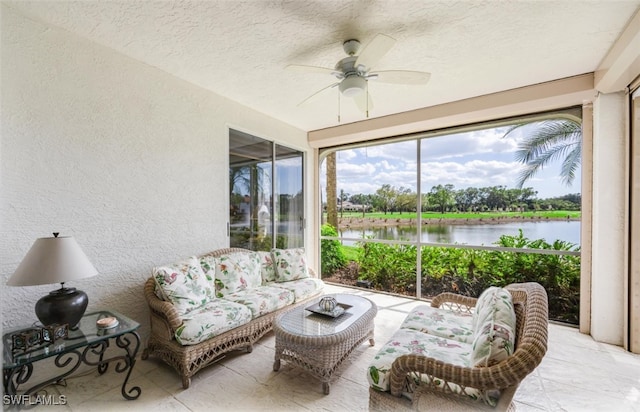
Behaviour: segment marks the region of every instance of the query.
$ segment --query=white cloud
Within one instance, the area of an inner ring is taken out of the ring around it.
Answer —
[[[474,131],[425,139],[421,142],[422,154],[422,191],[429,191],[431,187],[440,184],[453,184],[457,190],[469,187],[485,187],[502,185],[510,188],[514,187],[523,165],[515,160],[514,153],[517,149],[518,143],[528,132],[525,128],[517,129],[506,138],[502,137],[508,128],[500,128]],[[407,141],[345,150],[338,153],[337,162],[339,189],[351,194],[364,193],[373,193],[384,184],[416,190],[416,154],[417,146],[415,141]],[[559,177],[560,165],[549,165],[526,183],[526,187],[533,187],[538,193],[538,198],[545,198],[580,192],[580,170],[577,171],[576,180],[572,187],[563,186]],[[321,186],[325,187],[324,163],[321,167]]]
[[[337,152],[336,157],[336,162],[344,161],[349,160],[355,158],[359,156],[358,151],[363,150],[361,149],[349,149],[345,150],[342,150]]]
[[[517,150],[517,140],[510,138],[502,138],[506,129],[487,129],[426,139],[422,140],[422,156],[423,160],[442,160],[454,158],[458,158],[471,155],[507,153]]]
[[[380,161],[382,162],[377,163],[382,169],[387,170],[396,170],[399,168],[395,165],[393,165],[386,160]]]
[[[482,187],[503,185],[506,186],[512,186],[517,177],[520,165],[516,162],[485,161],[479,160],[473,160],[464,163],[448,162],[431,162],[423,163],[422,168],[422,184],[423,190],[430,190],[431,187],[440,184],[453,184],[456,189],[462,189],[468,187]]]
[[[341,162],[336,164],[337,174],[338,180],[364,179],[368,176],[374,176],[376,172],[377,167],[370,163],[358,164],[347,162]]]

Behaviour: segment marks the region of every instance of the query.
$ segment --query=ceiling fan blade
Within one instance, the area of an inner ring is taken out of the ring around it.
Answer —
[[[387,71],[382,71],[371,73],[367,78],[374,79],[379,82],[397,84],[407,84],[414,85],[425,84],[429,81],[431,74],[426,72],[401,70],[391,70]]]
[[[370,43],[365,46],[360,54],[359,54],[355,63],[355,67],[362,65],[369,69],[379,61],[395,44],[396,40],[384,34],[377,34]]]
[[[368,114],[373,108],[373,102],[369,93],[364,92],[352,97],[355,103],[359,110],[363,112]]]
[[[323,67],[315,66],[299,65],[293,64],[291,65],[287,65],[284,69],[291,71],[307,73],[321,73],[328,74],[336,76],[338,75],[342,75],[342,73],[333,69]]]
[[[299,103],[298,106],[301,106],[309,103],[313,101],[323,92],[340,84],[337,82],[325,87],[314,93]]]

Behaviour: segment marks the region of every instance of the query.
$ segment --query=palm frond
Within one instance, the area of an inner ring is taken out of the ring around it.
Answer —
[[[551,162],[562,159],[562,166],[560,175],[564,183],[570,185],[575,177],[575,172],[580,164],[581,159],[582,137],[581,124],[564,118],[539,122],[533,133],[525,138],[519,145],[515,154],[516,160],[526,165],[519,174],[517,185],[520,189],[524,183]],[[503,137],[507,136],[516,130],[532,123],[528,122],[515,125],[508,128]]]

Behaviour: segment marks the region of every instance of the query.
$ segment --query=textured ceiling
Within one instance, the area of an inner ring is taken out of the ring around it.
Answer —
[[[330,75],[292,72],[284,69],[290,64],[332,67],[344,56],[342,41],[356,37],[365,45],[379,32],[397,39],[397,43],[373,69],[380,70],[396,69],[426,71],[432,74],[429,84],[420,86],[391,85],[370,81],[369,91],[374,105],[369,115],[376,117],[594,71],[640,5],[640,0],[483,1],[372,0],[212,1],[4,1],[8,6],[30,17],[65,29],[304,130],[308,131],[338,125],[338,88],[328,89],[311,103],[298,106],[305,98],[336,81]],[[348,98],[340,100],[341,124],[362,120],[366,117]]]

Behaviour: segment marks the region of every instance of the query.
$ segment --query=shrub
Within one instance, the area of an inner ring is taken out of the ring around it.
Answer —
[[[558,240],[551,244],[541,239],[529,240],[520,232],[518,236],[503,236],[494,244],[498,246],[522,249],[521,253],[445,247],[423,247],[421,254],[422,297],[428,297],[444,292],[452,292],[476,297],[489,286],[505,286],[511,283],[530,282],[539,282],[545,289],[549,297],[549,318],[577,324],[579,320],[579,304],[580,256],[528,253],[526,249],[541,249],[565,251],[579,251],[576,245]],[[416,277],[417,247],[410,245],[393,245],[362,241],[359,245],[359,278],[371,281],[374,289],[413,295],[415,291]]]
[[[332,274],[337,270],[345,266],[347,262],[345,256],[341,242],[336,240],[321,239],[321,274],[323,275]],[[333,225],[325,224],[321,228],[321,235],[324,236],[336,237],[339,235]]]

